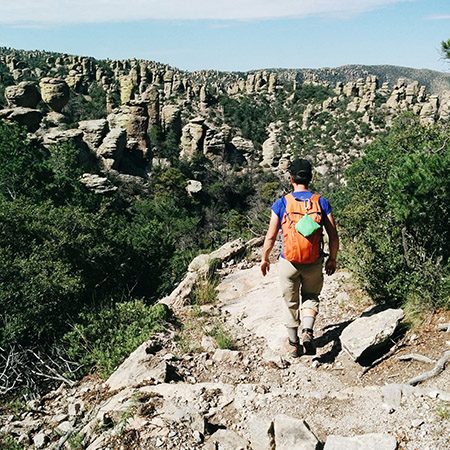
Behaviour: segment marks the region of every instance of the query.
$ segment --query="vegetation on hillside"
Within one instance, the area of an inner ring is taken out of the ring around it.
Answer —
[[[261,232],[266,223],[270,199],[253,198],[256,192],[274,181],[273,177],[258,171],[242,175],[215,170],[202,155],[189,163],[182,161],[172,167],[155,169],[150,185],[140,196],[131,197],[121,191],[106,197],[94,195],[77,180],[83,171],[77,149],[67,144],[54,147],[49,152],[28,141],[25,131],[16,125],[0,122],[0,242],[0,307],[1,313],[0,346],[3,357],[20,348],[26,353],[28,349],[67,355],[83,366],[76,372],[82,375],[96,366],[105,377],[132,350],[163,324],[167,314],[151,306],[155,300],[171,291],[180,279],[193,256],[239,236],[247,238]],[[190,197],[185,189],[188,179],[194,177],[204,183],[204,190],[198,198]],[[112,340],[109,332],[117,330]]]
[[[347,186],[338,193],[335,199],[344,240],[348,265],[357,273],[371,295],[379,302],[397,306],[405,306],[411,317],[415,315],[441,307],[450,308],[449,222],[450,218],[450,157],[449,124],[425,126],[419,124],[417,118],[407,115],[399,119],[388,135],[380,137],[365,149],[365,156],[353,164],[346,174]]]

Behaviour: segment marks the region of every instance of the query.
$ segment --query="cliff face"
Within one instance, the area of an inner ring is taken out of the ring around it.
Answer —
[[[0,118],[24,124],[44,146],[67,140],[73,140],[82,151],[96,158],[97,165],[103,173],[129,174],[147,177],[153,164],[167,166],[171,159],[181,157],[192,159],[198,154],[204,155],[214,163],[242,170],[257,166],[279,173],[284,172],[290,158],[300,155],[311,158],[315,163],[318,173],[329,184],[340,183],[342,169],[361,154],[362,148],[377,134],[384,131],[400,113],[409,112],[418,116],[424,124],[448,120],[450,112],[449,76],[437,72],[388,66],[346,66],[334,69],[263,70],[246,73],[230,73],[211,71],[186,72],[156,62],[139,60],[101,61],[86,57],[0,48]]]

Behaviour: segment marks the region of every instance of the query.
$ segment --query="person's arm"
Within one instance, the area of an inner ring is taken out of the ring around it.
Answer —
[[[335,272],[336,268],[336,261],[337,255],[339,248],[339,239],[335,221],[332,212],[326,216],[324,222],[324,226],[328,236],[329,240],[329,256],[325,265],[325,270],[327,275],[331,275]]]
[[[269,257],[274,245],[276,241],[280,223],[279,217],[272,210],[269,226],[265,238],[262,254],[261,271],[264,277],[270,269],[270,264]]]

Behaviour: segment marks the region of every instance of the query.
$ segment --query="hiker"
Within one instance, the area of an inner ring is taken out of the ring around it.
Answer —
[[[279,277],[282,293],[286,306],[285,312],[288,341],[291,347],[290,356],[297,357],[303,353],[313,355],[316,351],[314,342],[313,329],[319,306],[319,297],[323,284],[323,262],[326,255],[323,250],[322,229],[325,228],[329,239],[329,254],[325,264],[325,271],[328,276],[335,272],[339,241],[336,226],[328,200],[318,194],[313,193],[308,189],[312,178],[312,167],[310,161],[303,159],[296,159],[290,163],[288,170],[293,191],[277,200],[272,206],[271,219],[265,239],[262,254],[261,271],[264,277],[270,269],[269,257],[281,228],[283,242],[278,267]],[[302,346],[300,345],[298,332],[301,323]]]

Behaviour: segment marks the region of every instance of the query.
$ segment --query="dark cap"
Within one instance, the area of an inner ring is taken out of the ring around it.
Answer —
[[[294,159],[289,165],[288,170],[291,176],[298,176],[307,178],[311,178],[312,176],[312,166],[310,162],[308,160],[304,159]]]

